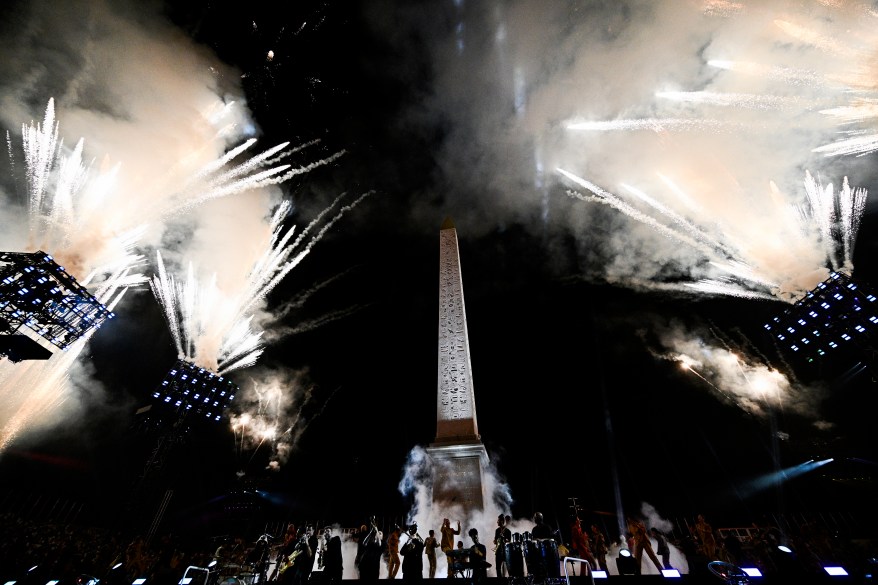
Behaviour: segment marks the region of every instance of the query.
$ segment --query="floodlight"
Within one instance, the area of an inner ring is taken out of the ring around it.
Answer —
[[[680,572],[676,569],[662,569],[661,573],[663,577],[672,578],[680,578],[681,576]]]
[[[619,551],[619,555],[616,560],[617,569],[620,575],[633,575],[638,573],[637,568],[638,569],[635,558],[631,554],[630,550],[624,548]]]
[[[191,583],[192,579],[191,577],[182,577],[178,583],[178,585],[188,585]]]
[[[753,577],[761,577],[763,576],[759,568],[753,567],[742,567],[742,569],[748,576]]]
[[[828,575],[833,576],[847,576],[848,572],[844,568],[840,566],[825,566],[824,569]]]
[[[785,545],[778,545],[777,548],[780,551],[789,554],[793,553],[792,549]]]
[[[121,562],[120,562],[116,564],[111,568],[111,570],[115,570],[121,567],[122,567],[123,563]]]
[[[604,579],[608,578],[607,572],[603,570],[596,570],[592,571],[592,577],[595,579]]]
[[[145,583],[147,579],[145,578],[138,578],[134,580],[131,585],[142,585]]]
[[[60,581],[61,580],[50,580],[44,585],[57,585]]]
[[[208,565],[208,569],[210,569],[217,565],[218,564],[217,560],[212,560]]]
[[[15,585],[16,583],[16,581],[12,580],[13,581],[8,581],[3,584],[5,585]]]

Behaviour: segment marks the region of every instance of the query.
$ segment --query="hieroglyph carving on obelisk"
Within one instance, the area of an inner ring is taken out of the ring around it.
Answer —
[[[456,230],[447,218],[440,231],[439,342],[438,351],[437,442],[466,442],[479,441],[469,349],[466,316]]]

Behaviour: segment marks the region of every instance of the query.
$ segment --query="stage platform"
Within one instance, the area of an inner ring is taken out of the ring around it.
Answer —
[[[587,577],[571,576],[569,580],[570,585],[666,585],[721,585],[728,582],[711,573],[703,574],[683,574],[679,577],[666,577],[658,575],[610,575],[605,578],[597,578],[592,581]],[[753,585],[800,585],[871,584],[876,582],[876,577],[861,575],[836,576],[813,574],[801,574],[797,575],[782,575],[751,577],[748,582]],[[490,577],[477,583],[471,578],[461,578],[441,578],[431,579],[425,578],[421,581],[426,585],[431,582],[439,582],[448,585],[568,585],[565,578],[555,579],[539,582],[523,578],[504,578]],[[343,579],[343,585],[387,585],[388,579],[370,581],[351,579]],[[309,582],[322,583],[320,576],[313,575]],[[398,577],[395,581],[404,581]]]

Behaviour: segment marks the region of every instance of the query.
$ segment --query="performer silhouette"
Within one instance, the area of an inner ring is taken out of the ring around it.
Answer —
[[[474,583],[484,582],[487,578],[487,570],[490,565],[487,560],[487,550],[484,544],[479,542],[478,532],[476,528],[472,528],[467,532],[473,542],[470,548],[469,559],[470,565],[472,569],[472,579]]]
[[[510,542],[512,538],[511,531],[506,525],[506,518],[503,514],[499,514],[497,521],[497,527],[495,530],[494,541],[495,563],[496,573],[498,577],[508,577],[508,567],[506,561],[506,549],[505,545]]]

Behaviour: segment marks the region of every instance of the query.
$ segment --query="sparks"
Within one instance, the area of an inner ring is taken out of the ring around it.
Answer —
[[[167,271],[161,253],[157,253],[158,272],[149,283],[161,307],[180,358],[223,375],[232,371],[252,366],[263,352],[262,331],[254,331],[253,316],[258,304],[296,267],[335,222],[371,193],[366,193],[348,205],[336,209],[343,196],[339,196],[310,223],[296,239],[292,240],[296,226],[284,231],[283,224],[291,209],[291,204],[285,200],[273,214],[270,224],[270,236],[263,253],[255,262],[238,290],[222,290],[217,284],[216,273],[201,283],[191,262],[182,283]],[[311,235],[312,230],[333,210],[335,214],[316,234]]]
[[[789,232],[797,234],[801,246],[820,253],[807,255],[815,264],[802,263],[796,272],[790,273],[788,266],[792,258],[770,257],[774,264],[760,258],[761,252],[771,249],[769,240],[776,237],[774,233],[754,233],[748,238],[737,239],[726,231],[708,221],[693,223],[653,197],[624,183],[622,188],[672,222],[669,226],[617,196],[566,170],[558,168],[556,172],[593,195],[586,196],[574,191],[567,194],[578,199],[608,204],[632,218],[645,224],[657,232],[689,247],[703,256],[704,262],[723,273],[721,277],[682,283],[692,291],[754,299],[780,299],[793,302],[808,292],[818,282],[811,282],[816,274],[822,276],[830,269],[853,271],[853,248],[866,199],[866,192],[863,188],[852,189],[845,177],[842,188],[836,192],[831,184],[824,187],[809,172],[804,181],[806,201],[799,211],[800,228]],[[781,207],[778,211],[777,229],[782,229],[788,222],[783,213],[791,210]],[[765,248],[753,247],[753,236],[765,239]]]
[[[146,264],[146,255],[140,252],[146,232],[209,200],[276,184],[338,159],[343,151],[301,167],[280,162],[316,141],[295,147],[286,142],[235,165],[256,140],[248,140],[219,157],[205,161],[230,114],[229,106],[204,114],[204,118],[220,129],[200,148],[193,148],[177,164],[157,172],[146,181],[129,184],[123,180],[123,164],[104,165],[96,172],[85,158],[85,139],[80,139],[72,149],[65,148],[55,110],[55,99],[49,99],[42,121],[22,125],[23,178],[27,196],[28,240],[19,246],[23,251],[45,250],[104,305],[114,308],[128,291],[150,281],[141,271]],[[12,372],[9,362],[0,363],[0,396],[5,405],[2,411],[3,430],[0,440],[0,451],[22,432],[51,420],[54,412],[69,399],[70,374],[94,329],[71,347],[42,363],[17,364]],[[223,344],[214,351],[198,347],[199,352],[220,356],[228,370],[251,364],[260,353],[259,335],[250,329],[250,317],[242,317],[209,286],[203,298],[212,304],[225,304],[221,324],[226,327]],[[278,276],[272,265],[285,266],[297,259],[265,257],[263,275]],[[258,276],[249,284],[258,289],[249,296],[250,302],[268,292],[277,281],[260,283]],[[186,326],[194,326],[194,310],[187,306]],[[16,150],[7,133],[10,160],[14,165]],[[184,294],[193,296],[198,287],[190,282]],[[187,345],[195,355],[196,347],[187,337]],[[303,256],[313,244],[313,240],[300,252]],[[20,393],[22,386],[33,389],[27,394]],[[174,340],[182,345],[184,338],[177,335]],[[165,280],[166,292],[170,290],[169,280]],[[205,361],[215,365],[217,357]]]

